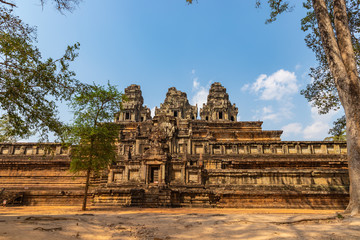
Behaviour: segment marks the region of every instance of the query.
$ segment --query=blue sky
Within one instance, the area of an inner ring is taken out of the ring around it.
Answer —
[[[72,64],[72,68],[77,74],[77,78],[83,82],[104,84],[108,81],[122,90],[130,84],[139,84],[142,90],[145,104],[152,109],[164,101],[167,90],[172,86],[187,93],[190,103],[201,105],[205,101],[209,87],[212,82],[220,82],[227,88],[231,102],[236,104],[239,109],[238,121],[262,120],[264,130],[284,129],[283,140],[323,140],[332,124],[343,113],[333,112],[324,116],[319,116],[316,109],[312,108],[303,96],[299,93],[311,80],[308,76],[309,67],[316,66],[314,54],[304,44],[305,33],[300,30],[300,20],[306,14],[299,1],[293,12],[280,16],[277,22],[270,24],[263,24],[270,13],[266,6],[259,9],[255,9],[255,0],[246,1],[234,0],[223,1],[217,0],[200,0],[189,6],[184,0],[83,0],[75,11],[62,15],[49,3],[42,8],[37,0],[18,1],[17,14],[28,24],[38,26],[38,45],[44,57],[60,57],[68,45],[79,41],[81,45],[78,59]],[[69,121],[72,117],[65,104],[61,104],[61,114],[63,121]]]

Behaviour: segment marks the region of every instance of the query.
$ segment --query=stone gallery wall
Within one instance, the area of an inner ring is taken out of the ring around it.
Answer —
[[[344,208],[347,202],[348,194],[348,179],[345,143],[309,142],[281,142],[279,149],[291,149],[302,144],[307,149],[316,149],[305,153],[295,151],[280,152],[264,151],[271,143],[254,143],[240,144],[238,149],[264,149],[259,152],[245,152],[217,154],[172,154],[170,158],[143,161],[144,154],[134,155],[132,159],[120,161],[104,172],[104,177],[93,177],[90,198],[95,205],[114,205],[155,207],[159,206],[224,207],[277,207],[296,208],[300,207],[315,208]],[[69,150],[63,148],[58,144],[43,145],[18,143],[19,144],[0,144],[0,180],[1,188],[5,188],[5,192],[12,192],[23,197],[22,203],[30,205],[39,204],[62,204],[67,205],[80,204],[85,178],[81,176],[73,176],[69,171]],[[164,176],[162,181],[150,182],[149,169],[155,165],[159,165]],[[227,145],[221,145],[224,150]]]
[[[262,130],[262,121],[237,121],[238,108],[230,102],[226,89],[219,83],[214,83],[211,87],[207,102],[200,111],[201,120],[197,119],[197,107],[189,104],[186,94],[174,88],[170,88],[163,103],[152,118],[147,107],[143,105],[143,100],[140,86],[132,85],[125,90],[129,100],[124,106],[124,111],[115,116],[115,123],[120,125],[119,139],[116,144],[118,159],[98,176],[92,176],[89,196],[90,204],[98,206],[178,207],[235,207],[258,208],[323,208],[344,209],[348,201],[349,178],[348,178],[346,142],[302,141],[281,141],[282,130]],[[85,180],[84,176],[73,176],[69,171],[71,151],[57,144],[14,143],[16,144],[0,144],[0,198],[7,198],[14,203],[31,205],[38,204],[69,205],[80,204]]]
[[[85,178],[81,176],[75,177],[69,170],[70,161],[69,154],[69,149],[65,149],[59,144],[48,144],[26,143],[16,143],[12,144],[0,144],[0,188],[3,189],[3,197],[8,196],[8,203],[11,203],[17,197],[23,199],[17,199],[19,204],[71,204],[80,202],[84,180]]]

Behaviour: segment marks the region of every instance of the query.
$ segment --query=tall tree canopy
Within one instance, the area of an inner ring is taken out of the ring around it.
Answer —
[[[75,73],[69,69],[69,64],[78,56],[79,43],[69,46],[62,57],[55,59],[51,58],[43,59],[39,50],[35,45],[37,36],[35,27],[29,26],[13,13],[13,7],[16,6],[14,1],[2,0],[0,2],[0,117],[0,121],[5,121],[9,127],[2,132],[3,136],[11,136],[26,137],[32,132],[37,132],[46,138],[49,130],[59,134],[62,125],[57,116],[58,113],[56,105],[56,101],[61,100],[68,100],[75,90],[82,85],[74,78]],[[70,10],[78,2],[74,0],[53,0],[59,10]],[[44,4],[44,0],[40,1]]]
[[[77,5],[81,0],[50,0],[50,2],[54,4],[57,10],[62,11],[72,11]],[[0,4],[2,4],[6,6],[15,7],[17,7],[16,2],[15,0],[0,0]],[[39,0],[42,6],[44,6],[45,3],[49,1],[47,0]]]
[[[346,121],[345,116],[342,116],[342,117],[338,119],[333,123],[335,125],[329,130],[329,134],[332,136],[324,139],[324,140],[329,141],[346,141]]]
[[[307,15],[302,21],[302,29],[305,31],[310,31],[305,40],[307,45],[313,50],[319,63],[318,67],[311,69],[311,75],[314,79],[313,83],[309,84],[306,89],[302,91],[306,98],[319,108],[320,113],[327,113],[329,110],[339,108],[341,102],[345,112],[346,120],[348,155],[350,183],[350,200],[347,211],[353,214],[359,214],[360,208],[360,90],[359,67],[360,46],[359,43],[360,17],[359,13],[360,9],[360,1],[356,0],[307,0],[303,5],[308,11]],[[283,8],[288,9],[288,1],[274,0],[270,0],[272,11],[271,18],[275,18],[279,13],[283,12]]]
[[[71,101],[70,106],[74,111],[74,123],[68,129],[66,138],[68,143],[72,146],[70,170],[75,173],[80,172],[86,172],[86,180],[82,210],[86,210],[86,204],[88,192],[90,175],[94,172],[96,173],[108,166],[111,162],[115,161],[116,154],[115,143],[117,139],[119,131],[119,125],[112,122],[115,114],[121,110],[121,104],[125,97],[115,87],[108,84],[107,89],[106,87],[94,84],[85,88],[74,96]]]
[[[311,74],[313,81],[302,93],[313,105],[318,107],[320,113],[326,113],[333,109],[338,109],[342,105],[345,111],[346,121],[347,140],[350,186],[350,201],[346,211],[352,214],[359,214],[360,208],[360,90],[359,67],[360,46],[359,41],[360,36],[359,32],[360,28],[360,0],[304,0],[303,5],[308,11],[307,15],[302,19],[302,29],[309,32],[305,40],[307,46],[311,48],[314,52],[318,61],[319,65],[311,69]],[[278,15],[291,10],[293,6],[291,1],[281,0],[267,0],[267,3],[271,9],[270,18],[265,22],[269,23],[275,21]],[[256,0],[256,6],[258,7],[262,5],[262,0]],[[185,0],[190,4],[194,1],[191,0]],[[292,2],[299,3],[297,0]]]

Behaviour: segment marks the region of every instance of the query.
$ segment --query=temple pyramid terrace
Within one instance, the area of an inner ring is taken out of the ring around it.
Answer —
[[[116,115],[114,121],[121,126],[119,140],[116,145],[118,156],[116,161],[99,175],[92,176],[89,200],[93,206],[181,207],[228,207],[251,208],[283,208],[344,209],[348,202],[348,190],[349,186],[346,142],[304,141],[281,141],[282,130],[262,130],[262,121],[237,121],[238,108],[230,102],[226,88],[217,82],[212,84],[207,100],[198,113],[198,108],[189,104],[187,94],[173,87],[168,90],[164,101],[155,111],[155,116],[151,117],[149,108],[145,106],[140,86],[132,85],[124,89],[128,99],[123,106],[123,111]],[[9,204],[40,205],[69,205],[80,204],[85,178],[81,176],[75,178],[69,173],[70,150],[55,143],[46,144],[22,143],[7,144],[3,142],[0,146],[0,185],[3,199],[6,195]]]

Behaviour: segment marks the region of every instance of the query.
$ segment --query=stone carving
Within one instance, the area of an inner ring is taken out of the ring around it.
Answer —
[[[150,145],[150,149],[149,149],[144,153],[148,155],[151,154],[161,155],[166,153],[169,152],[169,141],[171,141],[173,137],[175,132],[175,128],[173,124],[173,122],[169,121],[169,117],[163,116],[157,116],[154,120],[153,124],[149,133],[148,132],[148,137]]]
[[[142,91],[140,90],[140,86],[138,85],[132,84],[134,85],[131,85],[125,89],[125,94],[127,98],[127,101],[123,102],[123,111],[118,114],[115,118],[115,122],[123,121],[136,122],[140,122],[145,121],[152,118],[151,117],[150,110],[147,106],[143,106],[143,102]]]
[[[191,106],[188,101],[187,96],[187,94],[178,90],[174,87],[172,87],[168,89],[164,103],[161,104],[160,107],[155,109],[155,116],[163,115],[167,116],[171,116],[177,118],[185,119],[194,120],[197,118],[197,106]]]
[[[201,120],[212,121],[236,121],[238,112],[238,108],[233,104],[232,106],[229,99],[229,95],[226,93],[226,89],[218,82],[214,82],[211,86],[207,100],[207,104],[203,104],[203,108],[200,110],[200,114]]]
[[[197,108],[189,104],[186,94],[173,88],[169,89],[164,102],[156,112],[156,116],[151,119],[149,109],[144,106],[139,85],[132,85],[124,90],[130,100],[124,104],[124,112],[117,116],[115,122],[120,125],[117,160],[105,171],[92,178],[91,190],[93,199],[92,203],[97,205],[136,206],[146,207],[165,206],[247,207],[344,208],[348,202],[348,191],[349,187],[346,152],[346,142],[329,142],[317,141],[309,142],[281,141],[282,131],[263,130],[261,121],[236,121],[237,108],[231,104],[225,88],[219,83],[214,83],[211,87],[207,102],[201,111],[201,120],[196,119]],[[24,191],[25,204],[62,204],[69,205],[81,202],[85,177],[73,179],[69,171],[70,151],[59,144],[43,144],[49,147],[39,146],[35,143],[2,143],[0,147],[0,172],[1,184],[10,192]],[[124,115],[127,111],[129,119]]]

